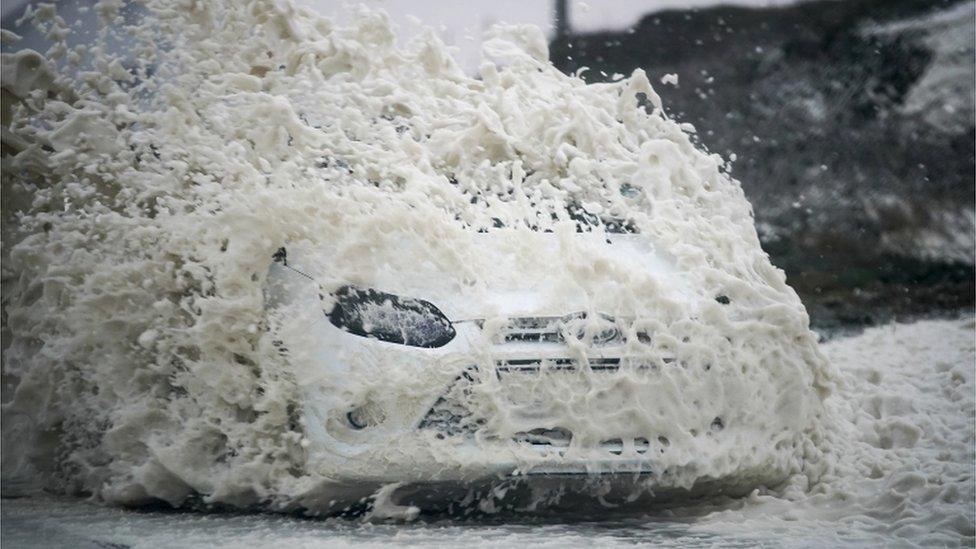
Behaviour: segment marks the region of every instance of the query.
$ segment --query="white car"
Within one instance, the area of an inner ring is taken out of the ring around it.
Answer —
[[[692,367],[654,338],[665,323],[729,304],[727,296],[713,296],[703,305],[669,256],[659,251],[642,235],[591,233],[557,234],[500,229],[470,236],[485,265],[501,275],[477,287],[464,287],[464,276],[423,260],[422,243],[405,241],[399,255],[394,248],[336,250],[281,248],[270,268],[266,292],[268,308],[275,312],[277,342],[302,393],[309,469],[364,496],[391,482],[403,487],[469,487],[511,481],[524,485],[577,486],[621,487],[631,497],[660,495],[672,488],[694,491],[719,481],[724,492],[741,492],[784,477],[783,467],[770,467],[768,462],[743,460],[730,480],[705,476],[690,484],[680,475],[701,468],[699,434],[717,444],[733,444],[736,438],[716,443],[727,426],[722,411],[741,383],[722,374],[723,381],[708,381],[711,364],[694,364],[703,383],[677,371]],[[613,283],[616,273],[625,273],[655,297],[648,306]],[[547,265],[576,252],[578,275],[545,276]],[[344,254],[373,268],[340,275]],[[675,387],[674,374],[687,377],[687,394]],[[691,435],[674,435],[673,425],[689,423]],[[713,402],[700,402],[700,395],[715,394],[724,394]],[[669,411],[681,412],[684,419],[676,422]]]

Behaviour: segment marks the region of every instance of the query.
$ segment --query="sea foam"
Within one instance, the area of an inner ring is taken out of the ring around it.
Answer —
[[[330,483],[345,472],[311,455],[302,391],[390,394],[431,385],[382,360],[366,365],[380,375],[345,379],[297,375],[315,368],[297,347],[284,357],[274,343],[281,314],[266,309],[263,289],[272,255],[282,246],[324,251],[314,273],[326,290],[343,283],[388,283],[484,299],[498,280],[520,280],[530,289],[630,320],[625,329],[652,331],[650,343],[630,346],[630,354],[658,367],[625,380],[627,394],[610,422],[581,413],[573,417],[574,451],[584,452],[608,428],[669,442],[656,464],[671,473],[647,488],[691,487],[704,478],[775,487],[786,478],[816,482],[830,466],[823,456],[823,401],[834,389],[834,373],[819,349],[802,303],[760,247],[750,206],[720,157],[697,148],[688,128],[671,119],[642,69],[615,83],[588,84],[550,66],[545,37],[532,26],[496,26],[490,32],[477,78],[464,74],[432,31],[400,46],[386,14],[361,8],[342,26],[285,2],[157,2],[148,2],[137,24],[123,25],[118,2],[100,2],[96,11],[106,25],[93,44],[80,48],[57,44],[45,53],[4,54],[3,203],[4,384],[4,477],[6,483],[96,495],[106,501],[130,504],[164,501],[176,506],[205,502],[241,507],[292,508],[328,500]],[[601,256],[602,236],[621,231],[636,235],[673,267],[681,293],[626,260]],[[362,457],[363,469],[383,464],[408,474],[409,464],[432,458],[408,433],[396,439],[387,452]],[[540,385],[537,396],[583,411],[606,382],[594,378],[570,391]],[[29,14],[56,39],[71,34],[52,8],[45,6]],[[496,234],[506,242],[498,256],[483,253],[478,234]],[[519,428],[496,415],[487,427],[501,437]],[[497,393],[482,392],[473,405],[487,411],[500,405]],[[543,250],[540,238],[559,242]]]

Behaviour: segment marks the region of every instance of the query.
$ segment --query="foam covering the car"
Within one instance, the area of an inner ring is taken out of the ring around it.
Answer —
[[[653,334],[628,350],[653,370],[600,377],[575,385],[541,383],[522,389],[571,411],[565,425],[581,452],[611,431],[649,440],[671,486],[692,486],[697,480],[759,475],[757,479],[818,478],[824,467],[822,401],[832,391],[832,376],[798,297],[760,247],[750,206],[721,157],[697,147],[692,129],[669,118],[646,74],[640,70],[613,83],[588,84],[549,65],[545,36],[534,26],[492,28],[477,77],[466,75],[431,31],[399,47],[387,14],[355,9],[344,24],[320,18],[287,2],[195,2],[150,1],[121,58],[94,49],[4,54],[3,93],[17,98],[3,144],[18,154],[3,164],[4,206],[4,477],[58,490],[93,493],[109,501],[131,504],[162,500],[178,506],[199,502],[279,508],[328,500],[330,471],[309,466],[299,390],[269,328],[288,309],[265,310],[262,291],[271,258],[280,247],[322,250],[322,259],[306,258],[325,292],[347,283],[393,291],[424,287],[423,299],[452,296],[489,297],[497,281],[583,302],[593,311],[633,320],[629,329]],[[638,233],[670,266],[682,289],[624,260],[601,256],[605,232]],[[470,398],[495,437],[510,437],[526,427],[505,421],[503,390],[483,390]],[[407,432],[363,463],[440,460],[434,447],[420,448]],[[385,386],[409,389],[426,383],[399,373],[395,364],[367,364]],[[602,390],[628,394],[599,417],[590,414]],[[485,253],[478,235],[500,233],[496,252]],[[333,391],[333,379],[321,378],[300,390]],[[64,26],[43,6],[35,15],[44,25]],[[112,21],[118,7],[108,1],[98,14]],[[302,348],[288,348],[290,360],[302,360]]]

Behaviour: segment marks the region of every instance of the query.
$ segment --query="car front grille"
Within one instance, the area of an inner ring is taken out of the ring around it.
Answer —
[[[612,375],[623,368],[634,370],[656,369],[661,364],[674,363],[674,358],[662,358],[656,363],[644,361],[637,362],[620,356],[627,339],[612,317],[603,314],[588,318],[585,312],[556,317],[525,317],[509,319],[503,326],[489,326],[485,321],[477,321],[477,325],[489,335],[498,353],[510,357],[494,361],[488,374],[503,381],[510,376],[560,375],[585,370],[603,375]],[[486,423],[486,418],[478,417],[468,405],[485,374],[482,366],[472,365],[454,380],[423,417],[418,426],[419,430],[432,431],[439,438],[455,437],[473,438]],[[511,441],[547,452],[561,452],[570,446],[574,434],[569,429],[552,424],[542,424],[511,435]],[[610,455],[621,455],[628,445],[639,454],[647,453],[652,445],[648,438],[638,437],[625,441],[609,434],[599,445]],[[570,354],[569,339],[584,342],[595,356],[584,359],[566,357]],[[651,341],[648,335],[639,331],[635,334],[643,344]],[[554,420],[540,420],[540,423],[559,423]],[[654,447],[664,445],[655,437]],[[521,394],[516,385],[509,389]],[[506,397],[522,399],[524,395]],[[553,357],[561,352],[565,355]]]
[[[584,367],[579,360],[566,358],[556,358],[554,359],[513,359],[496,362],[495,371],[499,375],[511,372],[529,372],[545,370],[552,371],[574,371]],[[616,371],[621,367],[621,358],[591,358],[585,362],[592,371]]]
[[[584,311],[562,316],[519,317],[510,319],[493,334],[495,341],[500,344],[518,342],[555,343],[564,343],[571,339],[576,340],[586,340],[589,344],[599,346],[610,345],[625,342],[625,336],[613,316],[602,314],[590,315]],[[484,321],[475,321],[483,331],[490,325]],[[643,341],[649,341],[645,333],[639,332],[636,336]]]

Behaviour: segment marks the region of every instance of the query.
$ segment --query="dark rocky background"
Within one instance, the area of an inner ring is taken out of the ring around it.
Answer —
[[[615,73],[628,75],[636,68],[644,68],[664,100],[669,117],[695,125],[701,145],[726,157],[736,154],[731,173],[740,180],[753,206],[764,247],[806,303],[815,327],[828,330],[972,310],[974,299],[974,48],[974,3],[970,1],[866,0],[821,0],[774,8],[721,7],[651,13],[625,31],[576,34],[564,28],[550,44],[552,62],[567,73],[588,67],[581,75],[589,81],[612,80]],[[679,76],[678,86],[657,83],[668,72]]]

